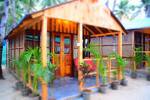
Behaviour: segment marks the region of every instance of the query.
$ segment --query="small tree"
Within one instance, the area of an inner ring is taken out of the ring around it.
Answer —
[[[123,79],[125,79],[125,68],[128,63],[128,62],[124,60],[121,56],[114,52],[114,53],[111,54],[110,57],[115,57],[115,58],[117,62],[117,67],[120,67],[122,72]]]
[[[142,62],[144,58],[144,57],[141,51],[142,51],[142,48],[138,47],[140,48],[135,48],[135,54],[134,58],[133,58],[135,62],[135,66],[133,68],[133,72],[137,71],[136,70],[136,68],[141,62],[142,64]]]
[[[100,53],[100,51],[95,44],[89,44],[87,48],[85,48],[85,52],[86,51],[90,52],[95,58],[97,62],[98,60],[99,64],[98,66],[99,72],[100,77],[101,75],[103,85],[107,84],[106,83],[106,70],[107,70],[105,65],[104,67],[104,64],[102,56]]]

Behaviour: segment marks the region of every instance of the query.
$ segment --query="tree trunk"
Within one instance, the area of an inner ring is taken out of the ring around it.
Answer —
[[[112,11],[115,11],[116,4],[116,0],[113,1]]]
[[[147,5],[146,8],[146,17],[150,17],[150,5]]]
[[[107,0],[105,4],[109,9],[109,0]]]
[[[9,1],[8,0],[4,0],[4,13],[0,22],[0,27],[1,25],[0,30],[0,79],[4,79],[2,69],[1,63],[2,61],[2,51],[3,47],[2,43],[3,39],[6,34],[6,25],[8,17]]]
[[[13,29],[15,27],[16,23],[16,2],[15,4],[16,0],[11,0],[12,2],[12,10],[13,22]]]
[[[4,79],[3,75],[2,66],[2,55],[3,47],[1,43],[0,45],[0,79]]]

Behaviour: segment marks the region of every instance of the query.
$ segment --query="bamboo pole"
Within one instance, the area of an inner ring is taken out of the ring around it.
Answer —
[[[107,60],[108,72],[107,71],[108,79],[109,83],[111,83],[111,59],[108,58]]]
[[[83,37],[83,27],[82,23],[79,23],[78,26],[78,63],[79,63],[83,61],[83,43],[82,45],[83,39],[82,41]],[[82,77],[82,73],[79,69],[80,66],[78,66],[78,74],[79,88],[80,90],[84,90],[83,89],[84,84],[81,80],[83,76]],[[78,64],[78,65],[79,65],[80,64]]]
[[[122,31],[120,31],[118,35],[118,53],[122,58]],[[122,78],[122,74],[120,66],[119,65],[118,72],[118,79],[121,80]]]
[[[47,17],[43,16],[42,25],[41,40],[41,58],[43,67],[46,67],[47,63]],[[43,80],[42,83],[42,92],[41,97],[42,95],[42,100],[48,100],[48,90],[47,85]]]
[[[96,85],[98,88],[100,84],[99,83],[99,65],[100,59],[96,60]]]

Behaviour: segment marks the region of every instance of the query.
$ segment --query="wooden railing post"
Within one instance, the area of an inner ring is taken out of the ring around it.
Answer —
[[[41,45],[40,43],[41,47],[41,58],[43,67],[46,67],[47,65],[47,17],[45,16],[43,16],[42,25],[41,40]],[[45,81],[42,81],[42,92],[41,97],[42,95],[42,100],[48,100],[48,89],[47,85]]]
[[[120,31],[118,35],[118,53],[122,58],[122,31]],[[118,79],[121,80],[122,78],[122,74],[120,66],[117,67],[119,67],[118,70]]]
[[[98,88],[100,84],[99,83],[99,67],[100,59],[97,59],[96,62],[96,85]]]
[[[111,58],[109,59],[108,57],[107,61],[108,71],[107,69],[108,80],[110,84],[111,82]]]
[[[78,26],[78,45],[77,43],[78,47],[78,63],[80,63],[83,61],[83,27],[82,23],[79,23]],[[82,77],[82,73],[79,69],[80,66],[78,66],[78,77],[79,85],[79,89],[82,90],[83,89],[83,85],[84,85],[83,81],[81,81],[83,76]],[[80,64],[78,64],[78,65],[79,65]]]

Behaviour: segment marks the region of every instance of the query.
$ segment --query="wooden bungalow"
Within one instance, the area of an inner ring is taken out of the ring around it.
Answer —
[[[123,25],[127,31],[127,34],[122,36],[122,57],[126,59],[128,62],[128,64],[127,69],[130,70],[134,67],[137,67],[137,70],[144,69],[146,65],[146,64],[143,60],[143,63],[142,63],[137,66],[135,65],[135,62],[133,58],[134,58],[135,54],[135,48],[141,48],[141,51],[142,55],[148,54],[149,56],[150,52],[150,22],[150,18],[144,18],[146,19],[142,19],[132,20],[133,21],[123,23]],[[101,52],[104,58],[105,57],[106,57],[111,53],[117,50],[117,42],[118,40],[116,35],[112,36],[108,36],[100,37],[96,39],[92,40],[95,42],[101,44]]]
[[[128,45],[123,45],[123,48],[127,48],[124,50],[127,51],[125,55],[124,54],[124,58],[125,56],[129,58],[130,62],[129,68],[133,68],[130,66],[134,64],[135,67],[135,64],[133,60],[130,60],[134,57],[136,50],[135,52],[135,48],[141,48],[141,55],[150,55],[150,18],[143,18],[145,19],[140,19],[134,20],[130,22],[126,23],[124,23],[124,25],[128,33],[125,37],[124,35],[124,39],[123,41],[124,43],[128,42]],[[142,69],[145,69],[147,65],[145,61],[144,60],[144,56],[143,58],[143,62],[137,66],[136,65],[137,70],[140,69],[138,70]],[[127,54],[128,52],[128,56]]]
[[[12,66],[12,62],[13,58],[17,58],[21,53],[29,47],[34,47],[38,46],[41,48],[43,65],[46,66],[46,63],[51,60],[47,58],[47,52],[50,51],[56,54],[56,58],[52,58],[52,62],[58,66],[58,70],[56,74],[60,77],[69,76],[73,76],[75,72],[74,61],[75,57],[76,59],[77,57],[79,62],[84,60],[83,49],[86,43],[90,43],[91,40],[91,42],[96,38],[97,38],[105,36],[116,36],[118,41],[117,42],[117,47],[116,51],[118,52],[121,57],[122,55],[122,33],[125,33],[125,29],[109,9],[104,6],[100,0],[73,0],[69,2],[67,2],[62,4],[47,8],[43,10],[26,15],[18,25],[8,34],[6,38],[8,41],[8,54],[7,58],[8,66]],[[43,83],[42,84],[42,100],[47,100],[47,85]],[[78,79],[80,80],[82,78],[82,74],[78,69]],[[83,83],[79,83],[79,87],[82,91],[83,87]],[[100,47],[100,44],[96,45]],[[120,74],[118,76],[120,79]],[[119,69],[119,73],[121,73]],[[98,82],[97,80],[97,84],[98,86]]]

